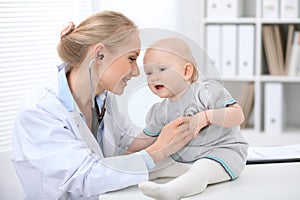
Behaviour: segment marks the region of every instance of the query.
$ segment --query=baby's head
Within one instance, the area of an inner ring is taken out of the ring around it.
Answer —
[[[193,82],[197,81],[198,75],[196,64],[195,60],[189,47],[184,41],[178,38],[172,37],[162,39],[154,43],[147,48],[145,53],[143,62],[144,64],[144,70],[147,76],[148,85],[152,92],[162,98],[167,98],[174,99],[181,95],[187,88]]]

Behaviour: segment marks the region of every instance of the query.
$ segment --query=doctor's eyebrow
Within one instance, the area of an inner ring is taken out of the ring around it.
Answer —
[[[133,53],[137,55],[135,56],[139,56],[140,54],[140,50],[132,50],[134,51],[130,51],[129,53]]]

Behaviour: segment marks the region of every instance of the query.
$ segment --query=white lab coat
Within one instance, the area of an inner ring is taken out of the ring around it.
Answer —
[[[74,102],[71,94],[66,82],[65,73],[63,68],[63,76],[57,76],[45,85],[33,90],[27,94],[20,106],[19,112],[16,116],[13,132],[13,153],[12,160],[25,192],[25,199],[47,199],[51,200],[60,199],[98,199],[99,194],[123,188],[132,185],[137,184],[148,179],[148,170],[144,159],[141,153],[135,153],[130,155],[120,156],[122,153],[132,141],[132,128],[125,118],[118,112],[116,103],[111,94],[108,95],[106,105],[106,113],[104,119],[103,142],[102,150],[87,126],[78,108]]]

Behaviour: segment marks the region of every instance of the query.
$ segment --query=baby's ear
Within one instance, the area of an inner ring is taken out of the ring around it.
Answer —
[[[190,63],[186,63],[184,67],[184,76],[185,80],[190,81],[191,77],[192,77],[194,70],[194,68],[192,64]]]

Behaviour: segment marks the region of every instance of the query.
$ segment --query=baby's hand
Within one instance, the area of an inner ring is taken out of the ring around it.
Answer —
[[[200,125],[199,120],[200,120],[199,113],[191,117],[189,124],[189,128],[192,133],[193,133],[194,137],[194,138],[198,136],[201,126],[200,128],[199,123]]]
[[[201,129],[205,127],[206,125],[206,119],[204,113],[205,112],[202,112],[198,113],[191,117],[189,124],[189,128],[192,133],[193,133],[195,139],[196,136],[197,137]]]

